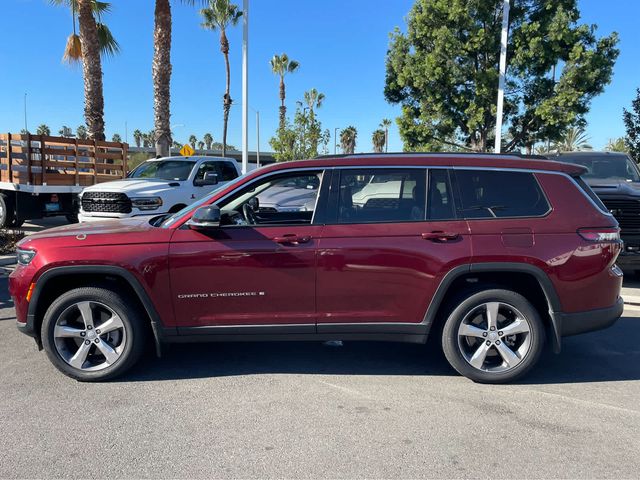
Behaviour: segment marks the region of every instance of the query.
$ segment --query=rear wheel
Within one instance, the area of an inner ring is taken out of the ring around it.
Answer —
[[[8,196],[0,193],[0,228],[12,227],[15,217],[14,212],[13,205]]]
[[[64,294],[52,303],[45,315],[42,327],[42,339],[45,350],[53,365],[69,377],[82,381],[99,381],[111,379],[122,374],[135,364],[144,350],[146,331],[142,316],[132,301],[108,289],[90,287],[74,289]]]
[[[516,292],[500,289],[493,289],[470,294],[452,311],[444,326],[442,340],[443,350],[448,361],[459,373],[474,381],[484,383],[504,383],[512,381],[526,374],[537,362],[542,352],[545,338],[544,326],[538,312],[526,298]]]

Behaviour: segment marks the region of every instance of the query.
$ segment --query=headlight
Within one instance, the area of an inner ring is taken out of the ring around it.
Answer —
[[[35,256],[37,252],[34,250],[28,250],[18,249],[16,250],[17,256],[17,262],[22,265],[28,265],[32,261]]]
[[[141,210],[155,210],[159,208],[163,203],[161,197],[135,197],[131,198],[132,206]]]

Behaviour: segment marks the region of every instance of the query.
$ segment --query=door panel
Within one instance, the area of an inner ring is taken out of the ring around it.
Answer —
[[[325,226],[318,249],[317,296],[319,331],[325,331],[330,323],[420,323],[441,280],[449,270],[468,261],[471,255],[471,247],[467,222],[456,219],[448,172],[444,170],[429,176],[429,190],[425,197],[427,173],[425,169],[367,169],[366,173],[345,169],[338,175],[334,173],[334,197],[329,203],[336,211],[335,224]],[[379,219],[386,223],[367,223]],[[392,224],[389,219],[401,219]]]
[[[317,238],[322,226],[302,226],[262,227],[231,227],[216,229],[206,233],[188,229],[176,231],[172,239],[169,259],[176,318],[180,326],[263,325],[268,324],[315,324],[315,278]],[[289,235],[296,235],[299,241],[289,241]]]
[[[318,263],[318,323],[359,323],[392,322],[421,323],[433,295],[446,272],[470,259],[470,241],[466,221],[451,221],[417,222],[396,224],[336,225],[326,226],[320,241]],[[459,233],[456,239],[445,241],[423,239],[422,234],[435,231]]]

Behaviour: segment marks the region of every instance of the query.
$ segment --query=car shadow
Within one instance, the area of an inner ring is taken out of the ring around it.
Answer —
[[[0,310],[5,309],[12,309],[14,305],[8,291],[8,277],[0,277]],[[15,319],[15,316],[7,317],[0,316],[0,320]]]
[[[154,381],[261,374],[348,375],[391,375],[452,376],[457,374],[449,365],[435,342],[430,340],[426,345],[366,342],[347,342],[341,347],[335,347],[316,342],[173,344],[168,346],[160,359],[150,354],[130,373],[122,377],[119,381]],[[640,349],[636,332],[640,318],[622,317],[611,329],[563,339],[563,352],[557,356],[547,349],[538,365],[518,384],[554,384],[640,380]]]

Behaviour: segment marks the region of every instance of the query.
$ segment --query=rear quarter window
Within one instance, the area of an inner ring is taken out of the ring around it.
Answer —
[[[459,210],[459,216],[465,218],[491,218],[536,217],[543,216],[550,210],[550,206],[544,194],[533,173],[527,172],[497,171],[491,170],[454,170],[460,193],[461,204]]]

